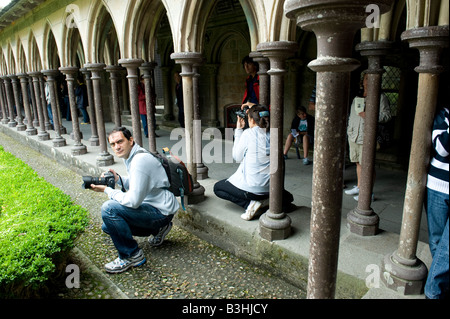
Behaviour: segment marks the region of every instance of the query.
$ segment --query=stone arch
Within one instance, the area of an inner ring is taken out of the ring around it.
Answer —
[[[111,14],[108,9],[108,7],[104,5],[102,1],[99,1],[92,4],[89,18],[90,28],[91,32],[88,33],[87,58],[87,63],[91,62],[94,63],[104,63],[108,65],[116,65],[121,55],[120,46],[115,25]]]
[[[30,71],[32,71],[36,72],[42,70],[43,66],[42,67],[41,57],[37,43],[34,34],[32,30],[30,30],[30,35],[29,33],[28,40],[29,44],[28,46],[29,54],[28,52],[29,60],[29,67]]]
[[[26,55],[22,43],[18,43],[18,66],[19,72],[23,73],[27,73],[28,72],[28,68]]]
[[[11,43],[8,43],[7,48],[7,52],[6,56],[9,74],[15,74],[17,70],[16,69],[16,61],[13,52],[12,48]]]
[[[50,25],[50,23],[47,23],[44,29],[43,44],[43,51],[44,63],[43,67],[46,69],[58,69],[61,64],[61,61],[56,40]]]
[[[8,74],[8,67],[6,61],[5,55],[2,48],[0,46],[0,62],[1,60],[0,66],[0,70],[2,75],[4,75]]]
[[[134,7],[133,12],[129,14],[128,23],[125,23],[127,29],[124,34],[129,35],[125,37],[125,46],[130,52],[128,53],[131,58],[140,58],[146,61],[155,61],[155,50],[157,37],[156,34],[159,26],[166,12],[166,10],[163,4],[160,0],[155,0],[153,1],[142,1]]]
[[[82,67],[86,62],[84,47],[81,35],[79,31],[77,22],[74,15],[66,10],[67,14],[64,20],[66,21],[63,32],[63,53],[64,59],[63,64],[66,66],[73,66]]]

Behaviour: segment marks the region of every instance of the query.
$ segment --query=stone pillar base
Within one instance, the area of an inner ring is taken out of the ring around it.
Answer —
[[[16,127],[17,131],[25,131],[26,129],[26,125],[22,124],[18,124]]]
[[[61,147],[66,146],[66,140],[64,138],[60,137],[56,137],[56,138],[52,140],[53,146],[54,147]]]
[[[259,226],[260,234],[261,238],[265,239],[269,241],[279,240],[283,240],[289,237],[291,228],[291,218],[284,213],[278,214],[274,214],[268,211],[264,214],[263,214],[259,220]]]
[[[105,166],[109,166],[113,164],[114,164],[114,157],[110,154],[102,154],[96,158],[96,162],[97,166],[101,167]]]
[[[9,120],[8,122],[8,119],[2,119],[1,123],[4,124],[8,124]]]
[[[31,129],[26,129],[26,135],[28,136],[32,136],[37,135],[37,129],[35,128],[29,128]]]
[[[197,180],[203,180],[209,178],[208,173],[209,170],[208,167],[207,167],[202,164],[198,164],[197,167]]]
[[[70,134],[70,138],[73,140],[75,140],[74,132],[71,132]],[[83,139],[83,134],[80,130],[80,139]]]
[[[347,218],[347,226],[351,232],[361,236],[373,236],[377,234],[379,229],[379,217],[372,209],[368,210],[362,210],[358,208],[355,208],[348,213]]]
[[[17,122],[13,121],[9,121],[8,123],[8,127],[16,127],[17,126]]]
[[[99,138],[97,137],[92,137],[89,139],[90,145],[91,146],[99,146],[100,144]]]
[[[71,150],[71,152],[72,156],[76,156],[83,155],[87,153],[87,147],[84,145],[77,145],[79,146],[74,146]]]
[[[204,187],[197,183],[194,185],[194,189],[192,193],[187,196],[187,203],[188,205],[200,203],[200,202],[204,201],[205,197],[204,198],[205,189]]]
[[[383,269],[382,280],[387,287],[404,295],[419,295],[423,293],[424,288],[427,275],[427,268],[423,262],[417,258],[413,260],[406,260],[398,256],[396,252],[392,254],[386,255],[383,261]]]
[[[42,131],[38,133],[38,140],[41,141],[46,141],[50,139],[50,136],[48,132],[44,132]]]

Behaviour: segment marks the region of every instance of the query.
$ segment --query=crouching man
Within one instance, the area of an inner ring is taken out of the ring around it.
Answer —
[[[132,267],[140,266],[146,262],[143,252],[139,247],[133,236],[150,236],[149,241],[150,246],[159,246],[172,227],[172,218],[179,208],[179,204],[174,195],[168,190],[169,182],[166,172],[161,163],[144,149],[134,142],[131,132],[123,126],[113,130],[108,136],[109,143],[116,155],[124,160],[128,176],[121,176],[111,169],[117,183],[121,190],[116,190],[103,185],[91,185],[92,190],[106,193],[110,199],[103,204],[101,211],[103,223],[102,230],[110,236],[118,252],[119,257],[105,266],[106,271],[110,273],[121,273]]]

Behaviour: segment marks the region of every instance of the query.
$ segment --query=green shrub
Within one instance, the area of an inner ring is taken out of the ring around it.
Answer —
[[[70,197],[40,177],[29,166],[6,151],[0,145],[0,297],[10,297],[19,298],[32,296],[40,291],[55,272],[58,264],[73,245],[73,241],[84,229],[88,223],[88,212],[79,206],[73,204]]]

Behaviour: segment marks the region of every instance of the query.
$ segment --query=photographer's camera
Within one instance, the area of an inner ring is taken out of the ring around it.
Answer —
[[[82,187],[85,189],[89,189],[91,188],[90,184],[99,185],[105,185],[114,189],[115,187],[115,178],[113,173],[109,172],[105,172],[102,177],[83,176],[83,182]]]

